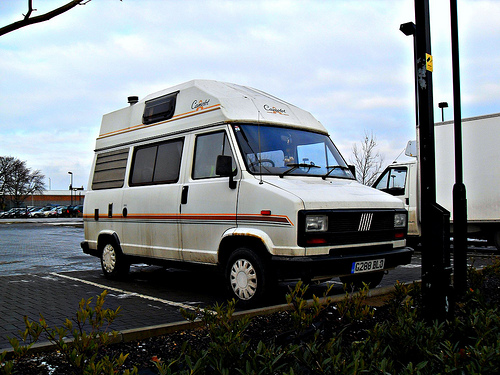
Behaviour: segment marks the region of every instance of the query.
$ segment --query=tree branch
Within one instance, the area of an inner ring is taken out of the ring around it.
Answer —
[[[29,25],[46,21],[67,11],[73,8],[77,5],[81,4],[83,5],[89,2],[91,0],[74,0],[60,7],[42,15],[30,18],[33,11],[34,10],[32,6],[32,0],[29,0],[28,5],[28,13],[25,15],[23,20],[15,22],[4,27],[0,28],[0,36],[16,30]]]

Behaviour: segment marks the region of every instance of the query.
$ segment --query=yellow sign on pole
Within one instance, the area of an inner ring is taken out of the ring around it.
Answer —
[[[426,53],[426,70],[433,72],[433,59],[432,55]]]

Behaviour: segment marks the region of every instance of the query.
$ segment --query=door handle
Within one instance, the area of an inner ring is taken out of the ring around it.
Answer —
[[[189,186],[184,186],[182,187],[181,200],[181,204],[186,204],[187,202]]]

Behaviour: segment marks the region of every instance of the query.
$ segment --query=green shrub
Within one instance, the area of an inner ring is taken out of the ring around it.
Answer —
[[[116,318],[120,308],[113,310],[103,308],[107,291],[103,291],[97,298],[94,309],[91,305],[93,298],[81,300],[73,321],[67,319],[62,327],[49,327],[44,317],[40,314],[40,322],[32,322],[24,316],[26,330],[20,333],[21,339],[28,345],[21,345],[16,338],[8,338],[13,349],[14,359],[4,363],[5,353],[0,358],[0,374],[6,374],[15,373],[15,362],[25,356],[31,346],[43,336],[53,344],[65,357],[75,374],[112,374],[122,367],[128,355],[121,354],[112,358],[107,356],[99,357],[99,350],[110,343],[112,338],[117,337],[117,332],[108,330],[111,324]],[[131,371],[125,369],[124,374],[134,374],[138,372],[135,368]]]

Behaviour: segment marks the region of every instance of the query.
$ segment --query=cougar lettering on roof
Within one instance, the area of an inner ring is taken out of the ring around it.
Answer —
[[[210,101],[210,99],[205,99],[207,100],[196,100],[192,102],[191,108],[194,109],[198,110],[199,109],[203,109],[203,107],[208,106]]]
[[[265,103],[264,108],[268,113],[280,114],[283,115],[288,116],[285,109],[277,108],[273,106],[273,107],[270,106],[266,104]]]

